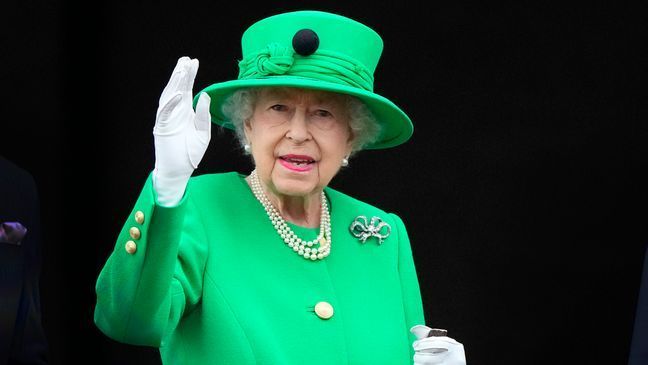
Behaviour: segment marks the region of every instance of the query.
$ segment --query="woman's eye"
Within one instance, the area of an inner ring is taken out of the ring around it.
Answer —
[[[271,109],[277,111],[284,111],[288,108],[284,105],[278,104],[271,106]]]
[[[320,109],[318,110],[317,110],[315,114],[319,117],[329,117],[333,115],[329,112],[330,111]]]

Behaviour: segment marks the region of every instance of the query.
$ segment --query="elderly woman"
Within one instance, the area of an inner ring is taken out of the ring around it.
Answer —
[[[332,179],[357,150],[394,147],[409,139],[413,126],[404,112],[387,99],[373,93],[373,74],[382,50],[382,40],[372,29],[345,17],[313,10],[279,14],[254,23],[242,36],[243,53],[238,80],[211,85],[193,98],[191,92],[199,61],[181,57],[161,97],[154,131],[156,163],[97,282],[96,325],[108,336],[122,342],[159,347],[165,364],[411,364],[417,346],[431,333],[425,325],[419,286],[407,233],[399,217],[327,187]],[[211,122],[233,129],[256,167],[247,177],[236,172],[190,177],[202,158],[210,140]],[[442,335],[447,350],[461,345]]]

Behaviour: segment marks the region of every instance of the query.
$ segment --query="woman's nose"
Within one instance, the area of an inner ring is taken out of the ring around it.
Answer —
[[[296,110],[293,114],[289,124],[288,123],[289,128],[286,134],[286,137],[296,143],[302,143],[306,141],[311,139],[310,132],[308,128],[308,124],[307,115],[305,111]]]

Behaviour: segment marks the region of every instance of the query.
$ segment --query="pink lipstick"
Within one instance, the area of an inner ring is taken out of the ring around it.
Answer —
[[[296,172],[306,172],[312,170],[314,165],[315,161],[312,157],[305,155],[288,154],[279,157],[279,161],[281,165],[290,170]]]

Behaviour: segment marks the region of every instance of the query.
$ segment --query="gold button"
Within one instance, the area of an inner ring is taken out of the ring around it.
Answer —
[[[140,239],[141,233],[139,229],[140,228],[135,227],[131,227],[129,231],[131,238],[132,238],[136,240]]]
[[[145,217],[143,212],[141,211],[137,211],[135,214],[135,220],[138,224],[142,224],[144,223],[144,219]]]
[[[131,255],[135,253],[137,249],[137,246],[135,242],[131,240],[128,240],[125,246],[125,250]]]
[[[315,311],[318,316],[319,317],[323,319],[328,319],[332,317],[334,312],[333,307],[328,302],[322,301],[323,302],[318,302],[315,306]]]

